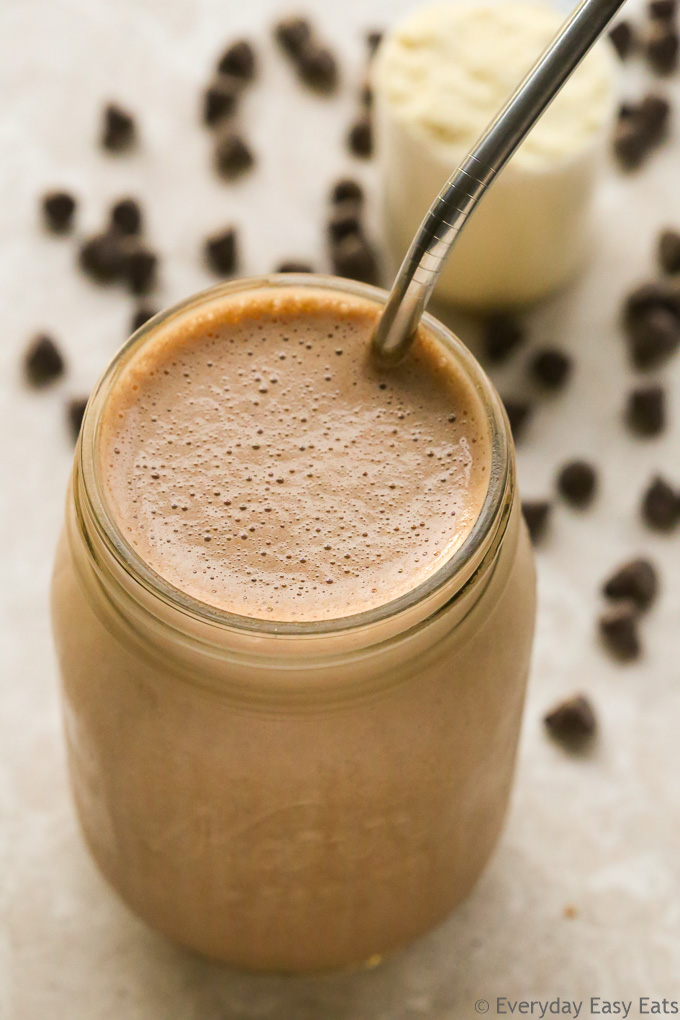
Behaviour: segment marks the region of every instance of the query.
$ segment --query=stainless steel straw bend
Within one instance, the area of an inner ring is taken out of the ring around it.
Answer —
[[[582,0],[545,51],[483,134],[472,151],[449,179],[425,217],[398,272],[389,298],[372,338],[373,353],[384,364],[396,363],[403,359],[412,342],[422,315],[447,258],[461,230],[483,195],[606,27],[625,0]]]

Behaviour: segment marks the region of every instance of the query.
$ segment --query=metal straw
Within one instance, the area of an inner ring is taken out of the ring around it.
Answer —
[[[475,147],[449,179],[425,217],[403,261],[372,339],[373,352],[382,363],[393,364],[403,359],[413,341],[422,315],[448,256],[462,228],[484,194],[622,5],[626,0],[582,0],[536,63],[478,141]]]

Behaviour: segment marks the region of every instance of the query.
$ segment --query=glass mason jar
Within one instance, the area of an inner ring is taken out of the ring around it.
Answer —
[[[293,971],[347,965],[404,944],[439,921],[470,891],[498,839],[511,786],[534,624],[535,590],[533,559],[516,495],[514,459],[507,421],[494,388],[465,347],[430,315],[424,325],[455,357],[483,401],[491,437],[492,467],[488,493],[479,517],[463,544],[436,573],[393,602],[344,619],[286,624],[234,615],[198,602],[163,580],[133,552],[109,510],[96,455],[99,426],[109,393],[124,365],[174,316],[185,316],[230,293],[261,287],[328,288],[384,304],[385,292],[341,279],[307,276],[275,276],[220,285],[158,316],[135,334],[104,373],[89,402],[79,439],[53,581],[53,621],[61,673],[70,776],[84,836],[104,876],[137,914],[165,935],[204,954],[245,968]]]

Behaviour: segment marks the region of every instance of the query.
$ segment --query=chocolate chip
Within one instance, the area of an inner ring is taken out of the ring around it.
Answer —
[[[155,309],[145,305],[141,305],[134,312],[131,322],[131,332],[135,332],[157,313]]]
[[[336,60],[329,48],[316,44],[310,43],[302,48],[298,56],[298,64],[300,76],[305,83],[318,92],[329,93],[335,90],[338,80],[338,69]]]
[[[635,317],[628,323],[628,334],[631,356],[636,368],[645,369],[657,366],[669,358],[680,346],[680,320],[666,307],[659,305],[649,309],[646,314]]]
[[[235,229],[230,227],[210,237],[206,240],[204,248],[206,259],[211,269],[216,273],[224,276],[234,274],[237,263],[237,238]]]
[[[673,24],[665,20],[655,20],[652,24],[646,41],[645,50],[649,65],[659,75],[668,75],[677,69],[678,62],[678,53],[680,46],[680,40]]]
[[[373,152],[373,133],[371,117],[367,112],[358,118],[350,129],[348,136],[348,145],[351,152],[355,155],[362,158],[367,158],[371,156]]]
[[[650,0],[648,7],[649,16],[653,19],[670,19],[675,16],[677,7],[676,0]]]
[[[69,401],[67,405],[67,417],[69,425],[74,441],[78,438],[88,400],[87,396],[80,398],[74,398]]]
[[[632,24],[626,20],[620,20],[613,26],[609,32],[609,37],[616,50],[619,57],[623,60],[629,55],[633,48],[634,44],[634,34]]]
[[[665,407],[665,395],[661,386],[656,384],[650,386],[635,388],[629,395],[626,410],[626,420],[631,430],[640,436],[649,437],[655,436],[662,432],[666,424]]]
[[[287,260],[280,263],[274,272],[283,273],[313,273],[314,269],[312,265],[306,262],[293,260]]]
[[[138,202],[131,198],[125,198],[115,203],[112,207],[110,217],[112,226],[123,234],[128,235],[135,235],[141,232],[142,226],[142,214],[140,206]]]
[[[510,355],[524,340],[524,332],[518,320],[508,314],[494,314],[488,318],[484,324],[483,343],[485,353],[488,360],[494,363],[504,362]]]
[[[669,531],[675,528],[680,520],[680,496],[667,481],[660,476],[656,476],[649,485],[643,496],[641,509],[644,521],[652,529],[662,531]]]
[[[652,309],[659,308],[665,309],[672,313],[680,324],[680,292],[666,284],[658,283],[648,283],[636,288],[628,295],[624,307],[624,318],[627,326],[632,326],[638,318],[645,317]]]
[[[366,33],[366,43],[369,53],[369,57],[373,57],[382,40],[384,32],[378,30],[373,30]]]
[[[519,441],[529,418],[531,411],[531,406],[529,402],[524,400],[513,398],[502,398],[511,429],[515,441]]]
[[[658,243],[658,258],[660,266],[665,273],[672,274],[680,272],[680,233],[672,229],[665,229],[660,235]]]
[[[635,603],[630,600],[619,600],[601,614],[598,623],[601,636],[609,651],[620,661],[632,661],[640,656],[640,645],[637,628],[639,611]]]
[[[334,273],[339,276],[367,283],[373,283],[377,282],[378,270],[376,258],[370,243],[360,234],[352,233],[345,236],[331,245],[331,256]]]
[[[363,203],[364,199],[364,192],[360,183],[352,178],[342,178],[336,182],[331,191],[331,201],[334,203],[341,203],[347,201],[353,201],[359,204]]]
[[[331,212],[328,222],[328,231],[332,240],[337,241],[349,234],[361,234],[360,206],[353,200],[336,203]]]
[[[550,502],[543,500],[524,500],[521,505],[522,511],[529,533],[532,543],[536,544],[541,541],[546,533],[552,509]]]
[[[64,191],[55,191],[46,194],[42,200],[42,211],[45,224],[49,230],[55,233],[66,233],[72,228],[76,206],[76,202],[72,195]]]
[[[225,178],[231,180],[241,176],[253,166],[254,162],[253,153],[241,135],[230,129],[221,132],[217,139],[215,149],[215,164],[218,171]]]
[[[123,265],[122,275],[132,293],[139,295],[148,293],[154,286],[156,279],[158,260],[157,255],[144,246],[136,244],[126,250]]]
[[[596,491],[597,479],[596,473],[592,465],[582,460],[575,460],[565,465],[559,473],[557,482],[558,488],[563,497],[572,505],[578,507],[584,507],[591,503]]]
[[[236,110],[239,93],[238,81],[231,76],[221,75],[206,89],[203,99],[203,121],[209,126],[213,126],[222,120],[232,116]]]
[[[313,34],[311,24],[307,19],[300,17],[289,17],[278,22],[274,29],[275,38],[289,56],[297,58],[304,48],[311,40]]]
[[[117,232],[108,231],[94,236],[83,243],[79,251],[79,264],[83,271],[92,279],[101,284],[108,284],[122,278],[125,256],[120,236]]]
[[[544,716],[544,724],[552,737],[571,749],[575,750],[581,747],[591,739],[595,733],[597,726],[595,713],[589,700],[583,695],[576,695],[559,704]]]
[[[33,387],[42,387],[58,378],[64,371],[64,360],[54,340],[45,333],[35,337],[24,354],[24,369],[27,380]]]
[[[546,348],[537,352],[531,362],[530,370],[534,378],[547,389],[554,390],[562,388],[567,382],[572,369],[572,362],[570,357],[560,350],[552,348]]]
[[[121,152],[132,147],[136,140],[136,128],[134,119],[131,114],[116,104],[108,104],[104,110],[104,121],[101,139],[102,146],[111,151]]]
[[[639,116],[650,144],[658,144],[667,136],[671,109],[668,100],[661,96],[649,93],[641,102],[639,108]]]
[[[647,610],[656,598],[658,591],[658,582],[657,573],[651,562],[643,558],[637,558],[626,563],[616,570],[603,585],[603,593],[608,598],[618,600],[622,599],[631,601],[641,610]]]
[[[231,75],[245,82],[253,81],[256,71],[256,59],[254,50],[251,44],[245,40],[239,40],[227,49],[218,62],[217,69],[219,73]]]
[[[622,167],[630,170],[638,168],[643,162],[650,149],[648,137],[643,124],[637,115],[628,115],[624,119],[620,119],[616,125],[613,140],[614,154]]]

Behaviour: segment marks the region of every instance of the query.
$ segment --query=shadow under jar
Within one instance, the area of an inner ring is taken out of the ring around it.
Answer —
[[[535,590],[533,558],[516,496],[514,459],[507,421],[492,385],[464,346],[434,318],[425,315],[422,329],[477,399],[489,446],[488,484],[475,517],[459,546],[387,602],[317,619],[275,619],[217,606],[177,587],[144,559],[116,512],[100,451],[103,423],[113,392],[162,337],[183,324],[210,320],[214,309],[235,296],[276,300],[290,293],[360,301],[376,315],[387,294],[374,288],[326,277],[287,276],[239,281],[208,290],[159,316],[136,333],[104,373],[88,405],[76,454],[53,582],[53,621],[60,665],[70,774],[80,822],[92,854],[109,883],[142,919],[177,942],[230,964],[251,969],[299,971],[348,965],[405,944],[437,923],[470,891],[498,840],[511,787],[534,626]]]

